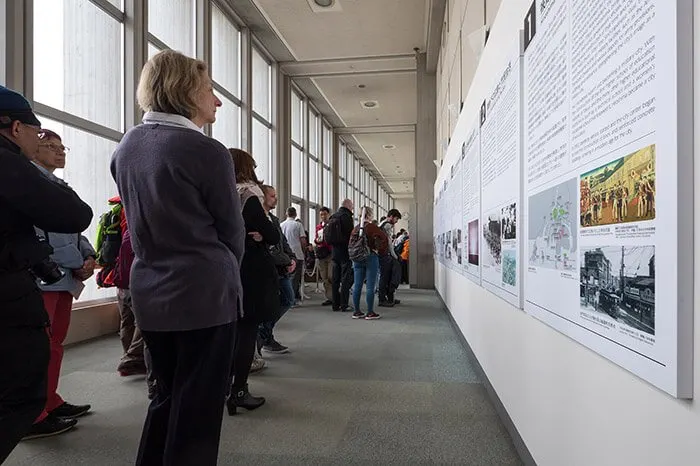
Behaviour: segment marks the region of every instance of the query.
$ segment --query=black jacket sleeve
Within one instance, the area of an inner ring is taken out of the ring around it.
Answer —
[[[253,232],[257,232],[261,234],[265,243],[272,245],[280,243],[280,235],[276,226],[270,221],[263,208],[259,199],[255,196],[251,196],[246,202],[243,208],[243,217],[246,229],[246,233]]]
[[[59,233],[78,233],[87,229],[92,219],[93,213],[90,207],[78,197],[74,191],[51,181],[42,175],[24,156],[5,150],[0,151],[0,198],[15,210],[30,219],[32,224],[43,230]]]

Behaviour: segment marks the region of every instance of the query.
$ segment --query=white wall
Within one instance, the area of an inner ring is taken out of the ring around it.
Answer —
[[[402,228],[409,231],[409,220],[412,216],[413,203],[414,203],[413,199],[395,199],[395,208],[399,210],[402,214],[402,218],[395,226],[394,230],[397,232]]]
[[[478,359],[533,457],[539,465],[563,466],[690,465],[700,464],[700,401],[679,401],[531,317],[438,263],[436,267],[436,286]],[[482,97],[493,80],[511,45],[513,31],[518,31],[531,0],[503,0],[484,54],[464,105],[465,111],[476,114]],[[700,313],[695,313],[695,399],[700,397]],[[700,310],[700,253],[695,249],[695,308]],[[700,243],[700,193],[695,192],[695,241]],[[700,136],[695,141],[695,184],[700,186]],[[700,77],[700,31],[695,30],[695,74]],[[700,25],[700,0],[694,0],[695,23]],[[700,112],[700,95],[695,95],[694,112]],[[695,134],[700,134],[699,118],[695,123]],[[450,35],[460,32],[452,29]]]

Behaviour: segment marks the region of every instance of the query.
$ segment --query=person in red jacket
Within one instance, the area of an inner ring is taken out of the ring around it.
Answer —
[[[321,222],[316,226],[315,243],[315,254],[318,261],[318,268],[322,282],[323,282],[326,300],[321,305],[328,306],[333,304],[332,298],[333,284],[332,280],[333,276],[333,264],[331,258],[332,250],[332,246],[325,241],[323,237],[323,231],[330,217],[330,210],[326,207],[320,208],[320,216]]]

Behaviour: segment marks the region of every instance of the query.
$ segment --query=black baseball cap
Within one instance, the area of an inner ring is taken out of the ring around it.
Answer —
[[[29,102],[22,94],[0,85],[0,128],[9,128],[13,121],[19,121],[25,124],[41,127],[41,123],[34,113]]]

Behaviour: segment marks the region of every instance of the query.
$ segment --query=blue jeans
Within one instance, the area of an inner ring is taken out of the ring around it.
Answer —
[[[294,303],[295,299],[295,295],[291,278],[287,276],[279,276],[280,312],[276,319],[269,321],[262,322],[259,327],[259,336],[264,345],[269,343],[274,339],[273,330],[275,325],[291,307]]]
[[[379,272],[379,259],[377,255],[372,253],[364,263],[360,262],[353,262],[354,276],[353,301],[355,312],[360,311],[360,302],[363,285],[366,278],[367,289],[366,298],[367,310],[368,314],[374,312],[374,303],[378,272]]]

